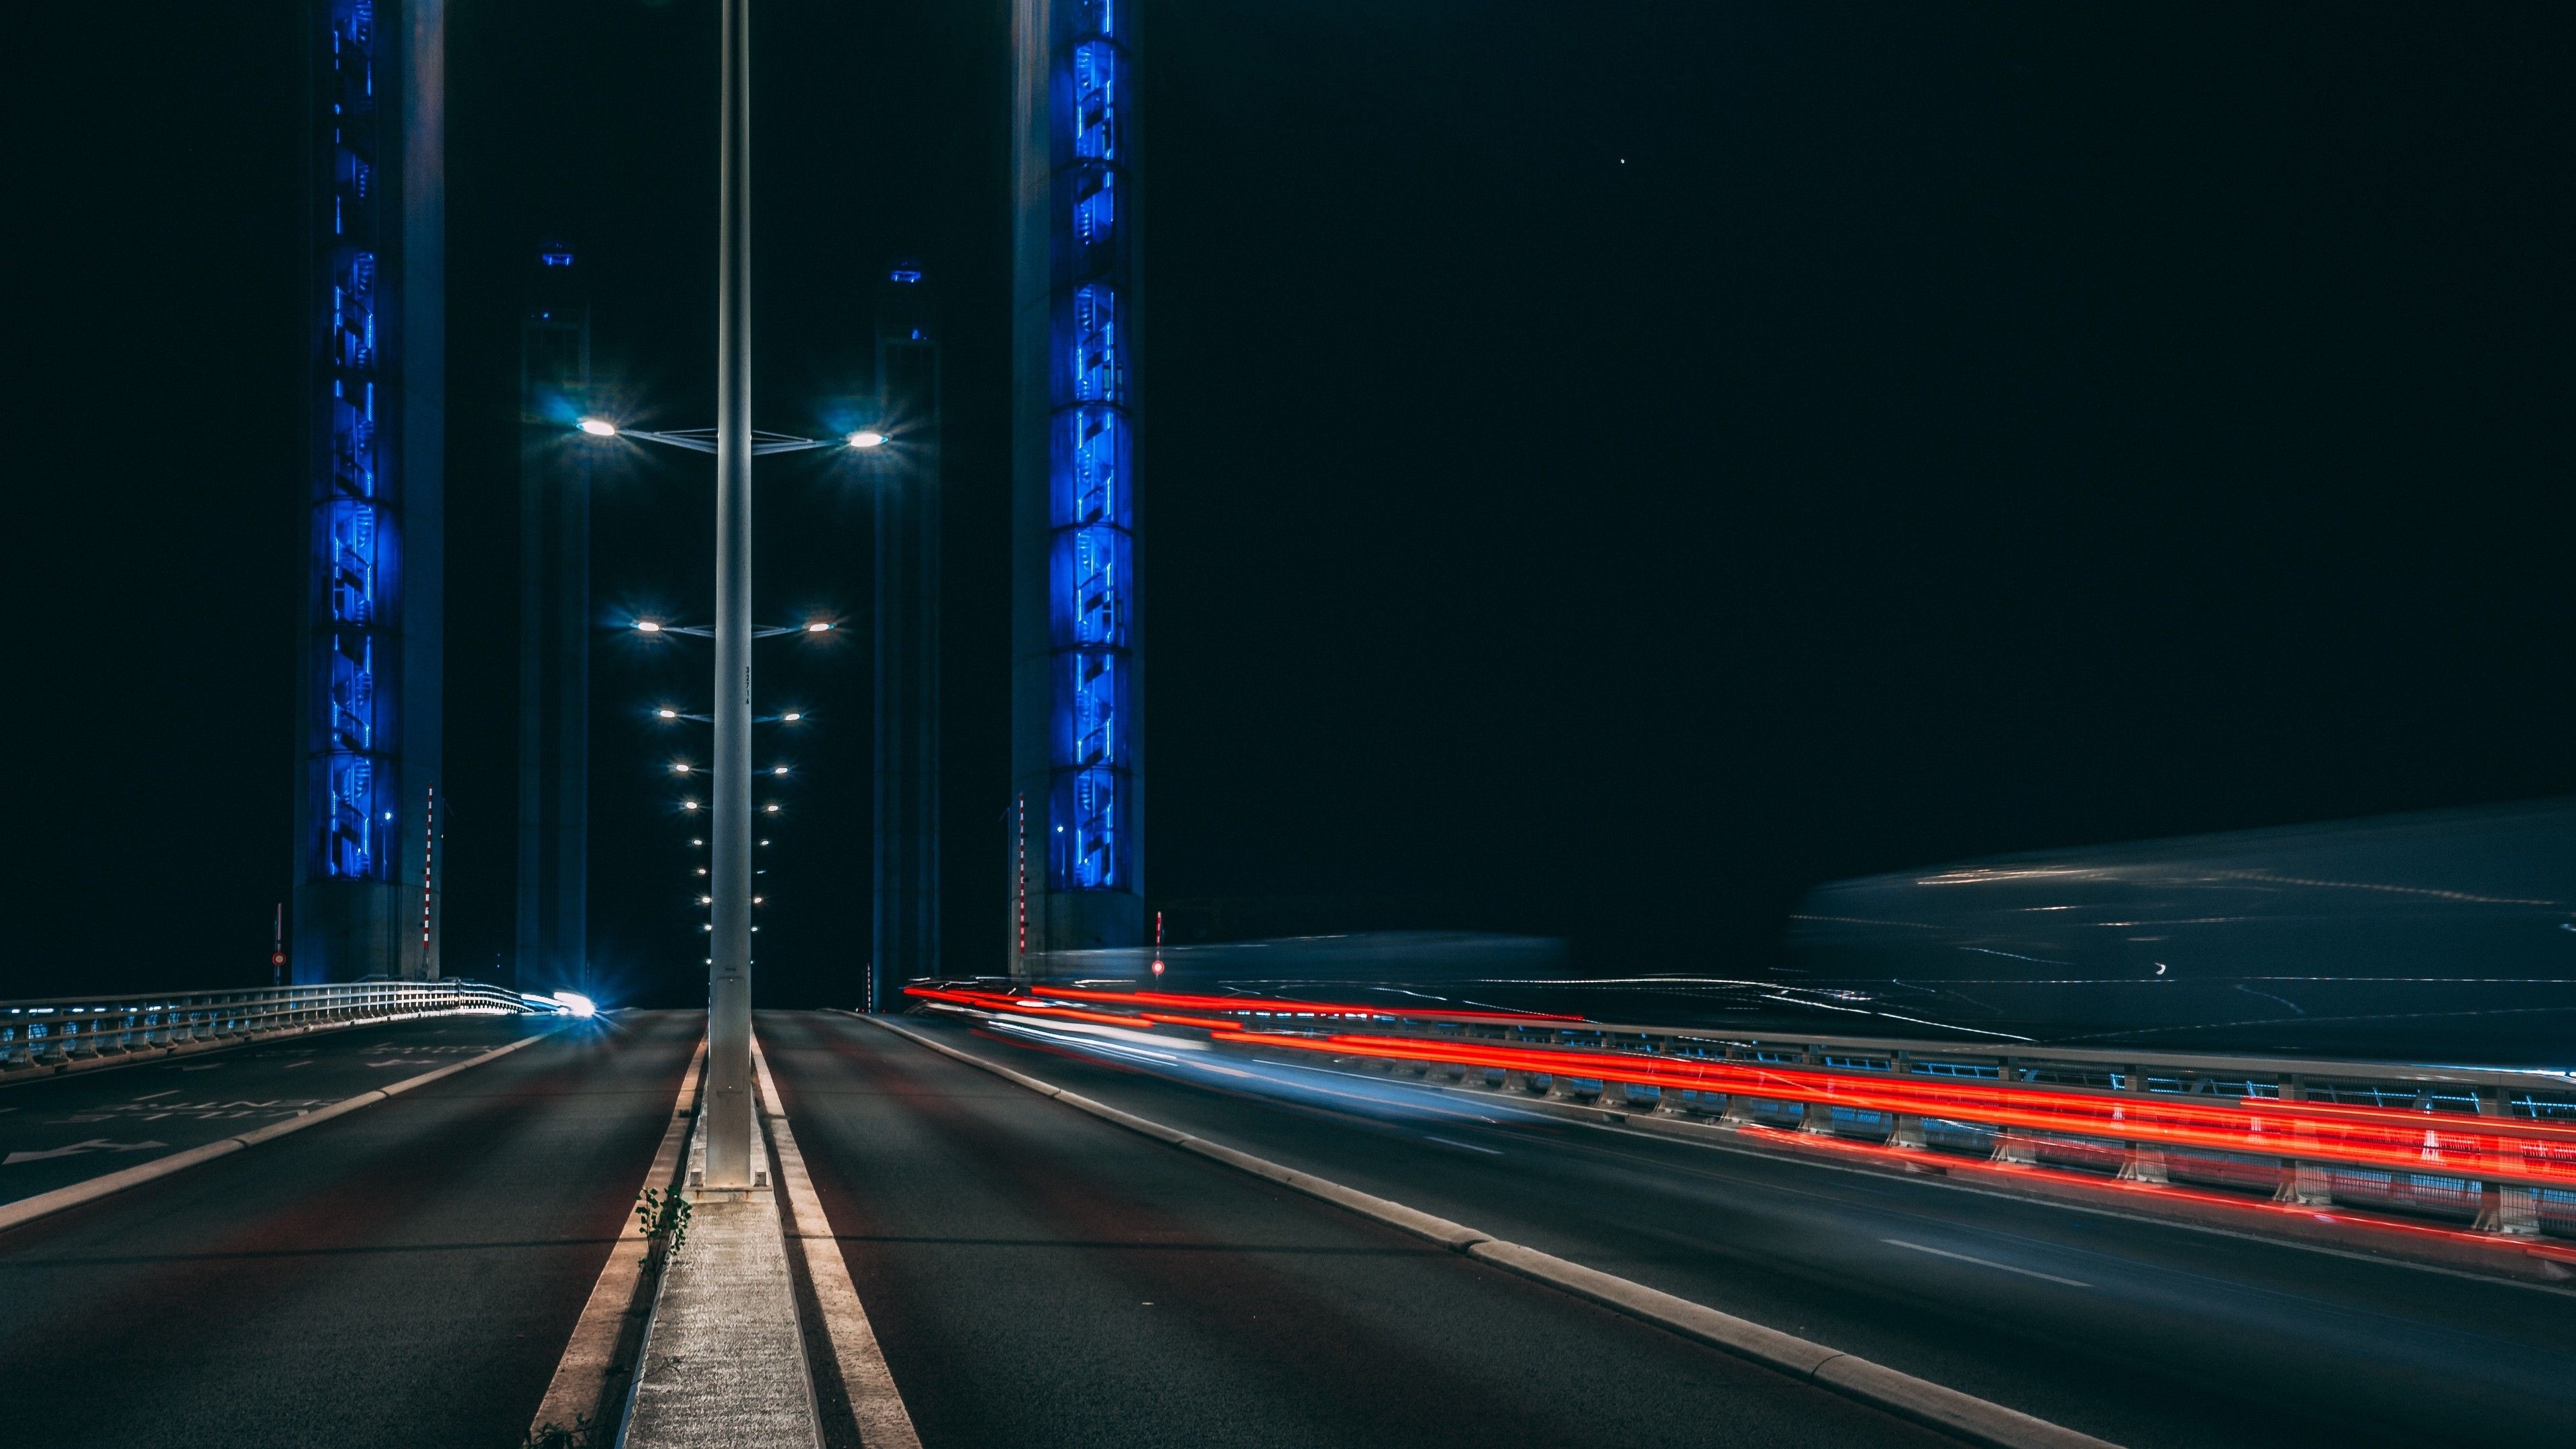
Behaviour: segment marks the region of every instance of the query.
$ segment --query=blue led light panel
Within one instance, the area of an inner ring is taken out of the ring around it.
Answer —
[[[317,371],[320,474],[314,481],[313,582],[322,602],[307,659],[316,710],[306,748],[318,776],[307,827],[313,850],[309,873],[319,879],[390,881],[396,864],[391,838],[395,780],[388,758],[391,691],[384,686],[386,602],[395,543],[385,498],[382,439],[379,428],[380,232],[377,172],[379,39],[373,0],[337,0],[330,10],[323,93],[328,105],[316,227],[328,290],[319,298],[321,360]]]
[[[1132,185],[1125,145],[1131,57],[1125,46],[1117,0],[1081,0],[1064,9],[1052,50],[1053,217],[1052,431],[1050,465],[1051,820],[1049,887],[1056,890],[1133,890],[1135,733],[1133,427],[1131,390],[1133,240],[1124,201]]]

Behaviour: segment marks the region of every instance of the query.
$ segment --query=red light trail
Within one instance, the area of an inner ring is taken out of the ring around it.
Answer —
[[[2576,1187],[2576,1126],[2510,1118],[2253,1098],[2194,1101],[2176,1095],[1918,1080],[1774,1065],[1398,1034],[1336,1032],[1320,1036],[1262,1030],[1236,1019],[1149,1011],[1113,1013],[1050,1000],[1318,1018],[1412,1016],[1540,1023],[1579,1019],[1498,1013],[1394,1012],[1374,1006],[1048,986],[1026,996],[969,988],[906,988],[909,995],[1014,1017],[1041,1017],[1130,1026],[1178,1025],[1210,1031],[1219,1042],[1309,1053],[1488,1068],[1832,1106],[2162,1147],[2194,1149],[2557,1187]]]

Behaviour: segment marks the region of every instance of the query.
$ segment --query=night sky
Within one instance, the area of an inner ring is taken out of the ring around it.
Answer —
[[[2571,472],[2576,14],[2564,8],[1526,3],[1522,0],[1143,0],[1143,566],[1150,637],[1148,897],[1195,922],[1221,901],[1295,928],[1409,925],[1560,933],[1594,970],[1763,962],[1798,892],[1822,880],[1985,853],[2547,795],[2576,789]],[[22,117],[10,156],[16,397],[5,548],[16,733],[0,996],[260,981],[289,862],[295,609],[302,572],[299,6],[156,3],[19,19]],[[450,36],[448,970],[482,976],[512,937],[518,287],[541,236],[572,241],[595,285],[598,372],[636,423],[713,421],[714,0],[454,0]],[[764,428],[819,430],[865,378],[870,280],[898,253],[924,260],[947,319],[947,926],[953,971],[1001,966],[1007,723],[1007,4],[758,0],[755,56],[757,413]],[[851,1002],[867,929],[867,509],[853,475],[788,463],[761,471],[761,609],[780,621],[829,611],[851,632],[765,660],[762,694],[816,709],[759,951],[765,1003]],[[605,627],[639,607],[704,618],[711,505],[704,467],[655,459],[601,474],[593,943],[635,999],[698,1000],[700,933],[647,695],[703,703],[703,654],[642,655]]]

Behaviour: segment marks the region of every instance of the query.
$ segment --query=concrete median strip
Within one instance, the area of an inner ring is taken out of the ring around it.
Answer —
[[[545,1038],[541,1032],[462,1061],[375,1089],[270,1125],[0,1206],[0,1232],[117,1193],[253,1146],[321,1124],[348,1113],[503,1057]]]
[[[762,1153],[755,1161],[749,1187],[699,1187],[688,1220],[686,1249],[669,1255],[649,1292],[651,1303],[618,1442],[625,1449],[819,1449],[824,1440],[813,1372],[814,1356],[798,1299],[796,1274],[773,1176]],[[682,1183],[703,1185],[708,1147],[706,1131],[694,1133]]]
[[[881,1018],[849,1013],[905,1039],[1112,1123],[1364,1216],[1538,1282],[1976,1444],[1998,1449],[2116,1449],[2108,1442],[1688,1300],[1521,1245],[1135,1116],[973,1055]]]

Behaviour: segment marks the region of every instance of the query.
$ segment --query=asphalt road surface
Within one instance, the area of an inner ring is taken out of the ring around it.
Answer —
[[[2051,1206],[1918,1181],[1578,1124],[1515,1109],[1498,1095],[1433,1092],[1392,1079],[1134,1042],[1001,1036],[914,1016],[905,1025],[1137,1114],[2139,1449],[2561,1441],[2576,1422],[2576,1295]],[[1107,1400],[1172,1442],[1210,1431],[1208,1405],[1230,1400],[1319,1435],[1276,1442],[1411,1442],[1440,1424],[1505,1440],[1635,1432],[1647,1442],[1717,1442],[1702,1425],[1851,1438],[1855,1411],[1575,1306],[1550,1306],[1470,1265],[1066,1109],[851,1019],[762,1020],[792,1113],[872,1314],[882,1299],[898,1385],[929,1380],[925,1441],[958,1445],[1005,1427],[1051,1443],[1110,1442],[1100,1405],[1067,1407],[1096,1373],[1115,1381]],[[993,1363],[990,1398],[961,1401],[942,1367],[964,1357]],[[943,1267],[990,1287],[954,1298]],[[1304,1317],[1238,1321],[1284,1300]]]
[[[1009,1446],[1601,1445],[1901,1446],[1953,1443],[1854,1403],[1109,1125],[846,1017],[763,1012],[756,1027],[802,1149],[895,1379],[927,1449]]]
[[[659,1142],[704,1014],[676,1011],[561,1024],[534,1046],[352,1114],[0,1234],[0,1443],[57,1446],[516,1445],[529,1423]],[[224,1070],[172,1076],[189,1101],[235,1099],[273,1104],[305,1096],[336,1099],[457,1057],[422,1047],[488,1047],[525,1025],[443,1019],[311,1039],[335,1064],[300,1068],[261,1047],[193,1059]],[[115,1124],[56,1122],[45,1131],[181,1140],[180,1115],[127,1124],[164,1075],[148,1066],[0,1090],[0,1106],[72,1117],[77,1106],[118,1108]],[[140,1155],[92,1153],[74,1159],[111,1171]],[[240,1131],[242,1119],[226,1119],[211,1136]]]
[[[513,1016],[448,1016],[388,1025],[339,1028],[169,1058],[151,1058],[56,1076],[14,1077],[0,1083],[0,1203],[13,1201],[271,1124],[486,1052],[525,1036],[553,1029],[553,1017]]]

